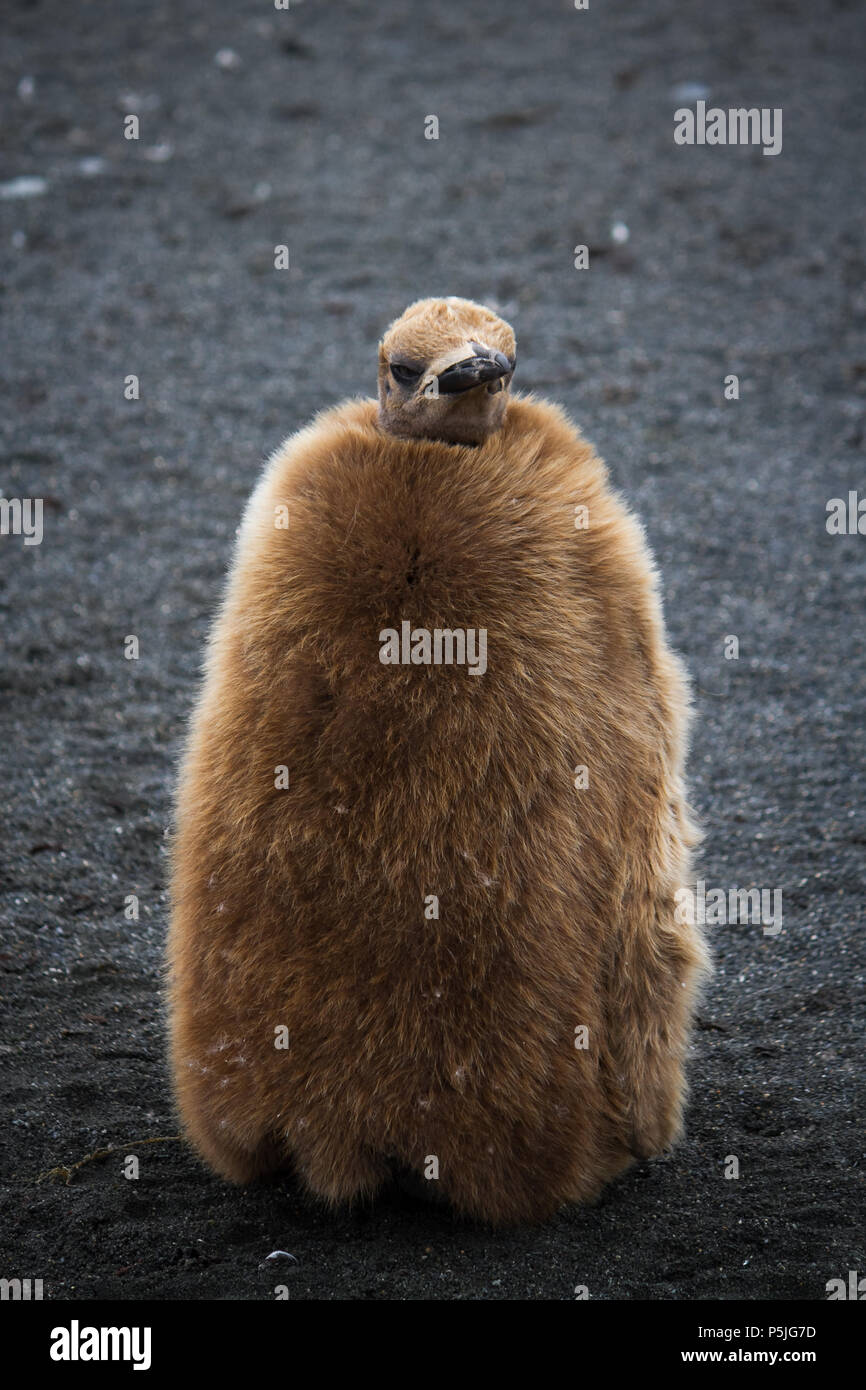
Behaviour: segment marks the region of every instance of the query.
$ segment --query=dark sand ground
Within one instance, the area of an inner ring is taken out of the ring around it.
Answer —
[[[3,174],[47,179],[43,195],[0,201],[5,368],[0,478],[5,496],[45,498],[44,543],[0,539],[3,800],[2,1275],[44,1278],[46,1298],[268,1298],[283,1279],[295,1298],[568,1299],[580,1283],[597,1299],[824,1299],[827,1280],[865,1269],[863,1116],[864,624],[865,537],[827,534],[826,501],[865,484],[866,306],[862,204],[864,5],[851,3],[595,4],[581,14],[567,1],[293,3],[287,15],[263,0],[9,2],[2,55]],[[432,292],[490,300],[515,326],[521,353],[516,384],[561,401],[608,460],[614,480],[644,519],[662,571],[669,631],[695,676],[697,716],[690,768],[693,799],[707,831],[700,871],[709,886],[782,889],[785,926],[774,938],[749,923],[711,929],[717,968],[693,1042],[688,1136],[673,1155],[635,1167],[591,1209],[568,1211],[541,1228],[489,1234],[391,1193],[369,1210],[332,1217],[284,1180],[237,1191],[208,1174],[180,1142],[142,1142],[176,1134],[164,1059],[161,960],[166,924],[165,859],[174,771],[205,637],[242,509],[264,456],[318,408],[373,386],[377,336],[410,299]],[[672,127],[678,83],[703,83],[713,105],[782,107],[784,149],[676,147]],[[118,1152],[77,1169],[70,1184],[36,1177],[109,1145]],[[289,1275],[261,1263],[277,1247],[297,1257]],[[140,141],[123,140],[127,112],[140,114]],[[125,895],[141,897],[140,921],[123,920]],[[590,270],[573,269],[575,244],[590,245]],[[273,269],[274,245],[290,246],[291,269]],[[726,374],[740,376],[740,400],[722,398]],[[140,660],[123,659],[125,635],[139,635]],[[124,377],[140,377],[140,401],[124,400]],[[424,140],[426,115],[439,115],[440,140]],[[129,1153],[141,1159],[137,1183],[121,1174]],[[722,657],[727,634],[739,636],[739,661]],[[724,1178],[726,1155],[739,1157],[740,1179]]]

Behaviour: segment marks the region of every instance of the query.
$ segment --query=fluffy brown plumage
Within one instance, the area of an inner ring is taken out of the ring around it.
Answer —
[[[688,699],[683,673],[665,639],[654,571],[640,528],[608,485],[605,467],[557,407],[526,397],[469,385],[478,447],[391,433],[382,384],[394,342],[418,354],[420,410],[424,370],[453,357],[464,340],[514,361],[511,329],[466,301],[426,301],[390,331],[380,362],[380,404],[356,400],[324,413],[273,456],[243,521],[227,593],[210,641],[207,668],[179,784],[170,942],[172,1059],[177,1100],[188,1136],[215,1171],[238,1183],[290,1162],[313,1192],[334,1203],[372,1195],[396,1165],[439,1176],[430,1185],[457,1210],[495,1224],[543,1218],[565,1202],[587,1199],[634,1158],[662,1151],[680,1131],[689,1014],[706,955],[697,928],[677,922],[674,892],[688,880],[691,831],[682,786]],[[467,665],[382,664],[380,633],[406,621],[415,629],[487,629],[487,672],[474,676]],[[432,431],[443,429],[442,396],[432,396]],[[587,527],[575,527],[576,506],[588,508]]]

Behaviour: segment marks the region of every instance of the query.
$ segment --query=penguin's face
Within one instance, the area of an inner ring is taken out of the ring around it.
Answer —
[[[381,429],[400,437],[432,439],[454,444],[479,445],[502,426],[515,362],[515,339],[511,327],[488,309],[465,299],[422,300],[410,306],[389,328],[379,346],[379,421]]]

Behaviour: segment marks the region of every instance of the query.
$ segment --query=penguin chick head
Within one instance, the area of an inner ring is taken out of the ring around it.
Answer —
[[[380,428],[399,437],[432,439],[454,444],[480,445],[503,424],[515,361],[515,336],[510,326],[488,309],[469,300],[453,297],[416,301],[389,327],[379,346],[378,396]]]

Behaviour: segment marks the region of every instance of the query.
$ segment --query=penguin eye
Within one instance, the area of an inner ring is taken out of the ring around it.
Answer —
[[[401,363],[391,362],[390,365],[391,374],[398,383],[405,384],[412,384],[418,381],[421,375],[421,371],[407,366]]]

